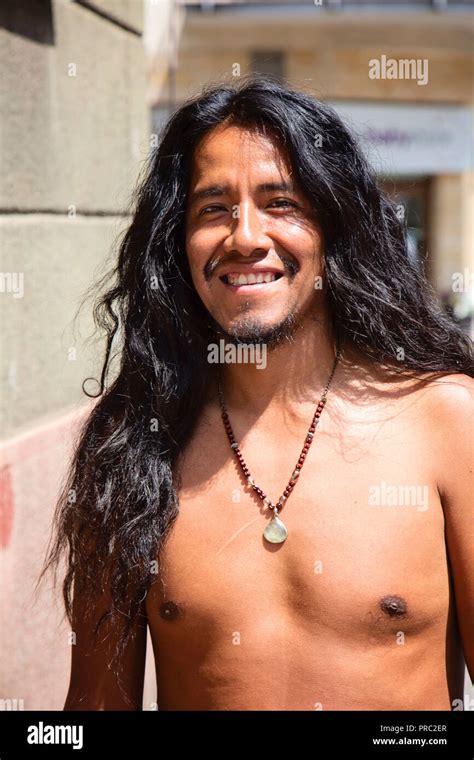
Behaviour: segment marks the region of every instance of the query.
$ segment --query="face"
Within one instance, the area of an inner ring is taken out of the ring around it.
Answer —
[[[290,165],[274,138],[233,126],[222,125],[214,129],[203,138],[195,151],[186,212],[186,249],[194,286],[205,307],[224,333],[244,342],[272,342],[284,333],[289,332],[315,308],[320,290],[314,286],[323,273],[322,237],[307,200],[295,185]]]

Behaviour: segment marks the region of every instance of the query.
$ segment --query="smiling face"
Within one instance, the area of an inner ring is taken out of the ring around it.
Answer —
[[[244,342],[274,342],[292,330],[316,306],[322,290],[315,289],[316,278],[323,275],[322,237],[307,200],[293,182],[291,166],[273,137],[237,127],[222,125],[215,128],[202,139],[195,152],[186,213],[186,249],[194,286],[205,307],[224,333]]]

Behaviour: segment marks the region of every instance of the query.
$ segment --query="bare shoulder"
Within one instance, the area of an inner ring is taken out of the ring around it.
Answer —
[[[440,432],[451,444],[453,438],[459,439],[459,444],[463,446],[463,436],[459,437],[462,430],[466,434],[472,433],[472,420],[474,413],[474,379],[467,375],[459,373],[450,373],[444,375],[424,379],[413,385],[413,392],[419,401],[417,405],[420,423]]]
[[[474,379],[464,374],[453,373],[439,378],[433,379],[428,385],[422,408],[423,415],[427,423],[432,426],[442,434],[451,451],[462,449],[472,444],[474,408]]]
[[[467,509],[468,503],[463,497],[470,493],[473,486],[472,482],[474,439],[474,379],[464,374],[453,373],[436,379],[429,383],[421,410],[423,418],[420,422],[429,430],[432,437],[432,452],[437,457],[438,487],[444,498],[445,507],[451,505],[452,509]]]
[[[402,408],[410,409],[414,413],[426,418],[435,408],[438,414],[449,414],[464,407],[466,411],[472,410],[474,403],[474,378],[463,373],[449,372],[443,373],[403,371],[380,365],[358,353],[352,352],[348,356],[343,377],[344,387],[357,403],[365,397],[376,403],[389,404],[393,403]]]
[[[372,387],[376,404],[380,403],[385,408],[396,408],[399,413],[397,417],[404,429],[406,436],[414,434],[421,445],[426,446],[426,436],[430,441],[430,456],[438,454],[440,461],[439,467],[446,467],[459,452],[462,461],[472,447],[474,435],[474,378],[462,373],[425,373],[393,375],[390,371],[377,369],[372,376],[373,382]]]
[[[454,405],[464,403],[473,405],[474,401],[474,378],[464,374],[458,373],[452,373],[435,378],[428,382],[428,387],[433,390],[433,396],[441,403],[445,406],[450,408]]]

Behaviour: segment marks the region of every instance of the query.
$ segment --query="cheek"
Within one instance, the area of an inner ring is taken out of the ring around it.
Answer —
[[[320,260],[322,253],[322,235],[319,230],[309,226],[304,223],[295,223],[279,231],[275,229],[274,239],[279,242],[282,248],[293,254],[296,258],[300,260],[301,265],[310,265]]]
[[[215,236],[212,233],[201,230],[196,231],[191,231],[186,237],[186,251],[189,264],[193,276],[204,279],[204,269],[209,260],[211,259],[216,246]]]
[[[203,272],[207,259],[205,255],[205,250],[201,244],[197,236],[193,235],[186,239],[186,252],[191,273],[194,282],[204,279],[204,275]]]

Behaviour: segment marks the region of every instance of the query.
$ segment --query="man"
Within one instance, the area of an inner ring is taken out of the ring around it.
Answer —
[[[403,225],[381,192],[349,133],[328,106],[265,79],[249,79],[234,87],[214,87],[181,108],[170,122],[140,190],[134,218],[121,247],[115,285],[101,301],[110,335],[105,367],[120,324],[123,328],[122,363],[117,377],[94,410],[84,430],[69,481],[58,507],[58,535],[51,562],[67,542],[71,547],[64,593],[75,639],[66,710],[141,710],[147,625],[154,645],[159,710],[450,710],[463,695],[464,662],[474,672],[474,598],[472,488],[473,371],[470,341],[440,312],[420,274],[408,261]],[[265,363],[207,361],[218,344],[265,348]]]

